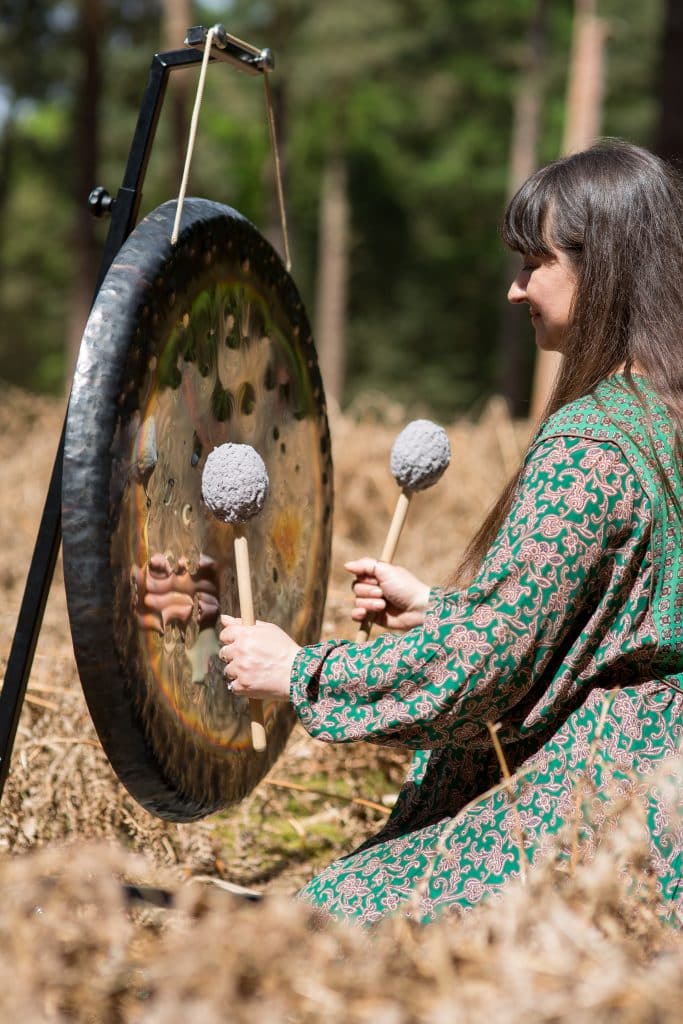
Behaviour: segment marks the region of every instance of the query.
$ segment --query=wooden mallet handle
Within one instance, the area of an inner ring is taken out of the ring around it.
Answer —
[[[399,494],[390,526],[378,561],[389,563],[393,561],[399,538],[405,522],[412,492],[403,489]],[[369,612],[365,617],[356,635],[356,642],[365,642],[369,637],[375,617]]]
[[[255,625],[247,538],[241,534],[236,534],[234,541],[234,548],[240,611],[243,624],[250,626]],[[261,752],[266,749],[266,734],[262,700],[249,699],[249,711],[251,726],[251,734],[252,746],[255,751]]]

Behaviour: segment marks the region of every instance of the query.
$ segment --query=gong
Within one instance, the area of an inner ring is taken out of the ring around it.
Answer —
[[[257,784],[281,752],[295,720],[289,704],[265,701],[266,753],[251,749],[248,701],[228,693],[219,654],[220,613],[239,615],[233,527],[215,518],[201,499],[202,469],[211,450],[226,442],[252,445],[267,465],[270,491],[261,514],[242,528],[248,537],[255,616],[279,624],[302,645],[319,639],[328,579],[332,521],[332,464],[324,395],[310,328],[298,291],[275,251],[250,222],[228,206],[198,198],[186,199],[177,244],[170,245],[176,202],[163,204],[140,222],[118,253],[98,293],[83,335],[67,416],[63,468],[63,554],[66,594],[75,655],[87,703],[105,753],[123,784],[148,811],[168,820],[189,821],[239,801]]]

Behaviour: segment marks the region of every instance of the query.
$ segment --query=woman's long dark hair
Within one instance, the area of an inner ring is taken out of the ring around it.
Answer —
[[[627,381],[634,366],[640,367],[671,412],[678,429],[683,429],[683,178],[675,170],[648,151],[623,141],[606,139],[587,150],[553,162],[534,173],[520,188],[507,208],[502,229],[503,241],[514,251],[538,257],[553,257],[551,246],[566,253],[575,269],[577,283],[562,364],[541,422],[564,405],[591,392],[597,384],[624,364]],[[522,470],[510,481],[469,546],[449,585],[458,584],[476,571],[509,510]]]

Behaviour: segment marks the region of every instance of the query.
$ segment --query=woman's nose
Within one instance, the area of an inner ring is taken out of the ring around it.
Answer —
[[[509,288],[507,295],[508,301],[512,303],[520,303],[526,301],[527,298],[525,285],[526,281],[523,276],[523,272],[520,272],[513,280]]]

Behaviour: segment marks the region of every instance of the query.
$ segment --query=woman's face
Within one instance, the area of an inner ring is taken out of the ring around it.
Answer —
[[[507,299],[513,303],[528,303],[538,346],[545,350],[563,352],[570,316],[570,312],[576,285],[576,274],[566,254],[553,248],[553,257],[542,257],[522,255],[522,266],[509,288]]]

